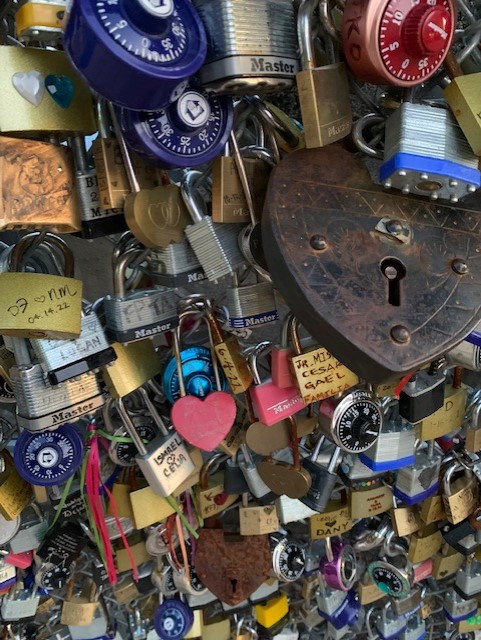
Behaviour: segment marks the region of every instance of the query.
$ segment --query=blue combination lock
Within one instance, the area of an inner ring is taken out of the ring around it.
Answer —
[[[175,103],[160,111],[148,113],[121,109],[119,118],[125,138],[130,147],[140,156],[144,157],[149,163],[165,168],[192,167],[211,161],[222,152],[228,140],[233,124],[233,106],[232,99],[226,96],[217,97],[207,94],[204,90],[189,86]]]
[[[178,99],[186,87],[186,82],[203,64],[206,54],[206,34],[200,18],[189,0],[85,0],[77,0],[73,4],[64,37],[64,46],[73,64],[95,92],[117,105],[136,110],[159,110]]]

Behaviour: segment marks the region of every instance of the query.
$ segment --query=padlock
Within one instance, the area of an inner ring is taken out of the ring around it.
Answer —
[[[426,629],[426,623],[419,614],[408,619],[407,627],[401,636],[401,640],[422,640],[427,636]]]
[[[290,365],[290,358],[293,354],[292,347],[290,344],[291,324],[293,321],[293,317],[292,313],[287,313],[281,325],[280,344],[273,346],[271,353],[271,374],[273,383],[280,388],[287,388],[295,385],[295,381],[292,376]]]
[[[453,585],[454,590],[463,598],[466,600],[473,598],[477,598],[481,593],[481,564],[472,556],[467,557],[463,566],[457,572],[455,581]]]
[[[359,382],[358,376],[348,369],[327,350],[323,346],[303,352],[298,333],[298,320],[294,319],[290,328],[291,341],[293,345],[294,354],[291,360],[292,371],[303,400],[307,404],[328,398],[345,391]]]
[[[432,574],[435,579],[438,580],[442,579],[450,575],[455,574],[462,564],[463,562],[463,555],[454,549],[448,544],[445,543],[437,553],[433,556],[433,569]]]
[[[430,441],[426,450],[421,445],[416,448],[415,460],[412,466],[399,469],[396,478],[393,490],[394,495],[408,505],[412,505],[421,502],[437,492],[439,485],[439,476],[441,465],[443,459],[441,455],[435,451],[435,441]]]
[[[365,81],[377,84],[387,84],[402,87],[411,87],[425,81],[435,73],[442,63],[449,50],[456,21],[456,11],[454,3],[448,0],[434,6],[424,1],[414,6],[408,5],[396,14],[397,6],[392,0],[383,0],[382,4],[368,3],[359,6],[356,0],[348,0],[343,16],[342,33],[343,50],[348,64],[355,75]]]
[[[393,609],[393,604],[389,601],[382,607],[381,614],[377,619],[375,623],[375,627],[381,640],[392,640],[398,637],[403,633],[407,626],[407,622],[405,618],[401,617],[397,617]],[[366,623],[369,629],[369,622],[367,619]]]
[[[346,592],[339,590],[331,590],[321,579],[319,591],[316,594],[317,612],[325,619],[336,629],[341,629],[347,625],[352,625],[358,617],[361,607],[357,594],[353,590]]]
[[[226,306],[228,317],[228,324],[231,329],[250,329],[259,328],[278,320],[278,312],[274,294],[274,290],[271,283],[260,279],[259,274],[255,274],[256,282],[251,284],[240,284],[238,276],[235,272],[232,277],[231,284],[226,291]]]
[[[31,339],[31,344],[38,360],[49,381],[53,385],[59,384],[90,371],[95,371],[101,366],[105,366],[117,359],[117,355],[107,340],[103,328],[95,311],[91,309],[86,313],[82,315],[80,335],[77,339],[67,340]]]
[[[294,416],[289,416],[291,438],[289,454],[292,453],[292,463],[274,458],[268,458],[262,461],[258,466],[258,471],[261,478],[264,482],[272,491],[278,495],[284,494],[291,498],[300,498],[306,495],[312,483],[312,479],[309,473],[301,467],[299,454],[297,425]]]
[[[481,392],[475,392],[469,395],[469,399],[465,411],[465,420],[466,424],[465,429],[465,448],[467,452],[476,453],[481,449],[481,414],[480,416],[481,408]]]
[[[66,595],[63,603],[61,617],[62,624],[76,626],[87,626],[91,624],[94,618],[99,603],[96,599],[95,594],[97,589],[95,583],[83,584],[82,595],[74,595],[75,581],[75,574],[68,580]]]
[[[340,500],[330,500],[327,506],[322,514],[317,514],[310,517],[310,536],[311,540],[315,540],[324,538],[335,535],[341,535],[351,529],[353,525],[348,506]]]
[[[143,255],[141,250],[130,250],[123,255],[118,262],[114,272],[114,296],[107,296],[104,300],[104,305],[106,320],[106,334],[112,339],[123,343],[127,343],[161,334],[175,328],[178,322],[176,310],[177,299],[173,291],[169,289],[162,290],[151,289],[127,292],[125,285],[125,276],[127,268]]]
[[[415,460],[414,450],[415,442],[415,434],[413,426],[399,416],[397,402],[394,407],[392,401],[388,401],[385,406],[385,417],[381,433],[373,445],[359,455],[360,461],[365,465],[375,472],[386,471],[403,468],[407,465],[412,465]]]
[[[17,518],[25,508],[32,498],[32,487],[23,478],[18,472],[10,455],[6,450],[1,453],[2,461],[2,468],[0,474],[0,514],[7,520],[13,520]]]
[[[383,426],[383,412],[379,402],[370,390],[354,389],[336,399],[329,398],[321,402],[319,414],[319,426],[322,432],[344,451],[356,454],[365,451],[375,443],[378,438]]]
[[[188,225],[185,229],[186,236],[209,281],[215,282],[220,278],[226,275],[232,275],[237,267],[241,265],[243,261],[237,242],[238,226],[234,225],[219,224],[213,223],[211,218],[203,211],[205,207],[197,188],[197,184],[202,175],[199,171],[190,170],[184,176],[181,183],[182,197],[192,219],[193,224]]]
[[[228,494],[224,492],[223,474],[214,472],[215,467],[221,463],[226,457],[221,454],[214,454],[203,466],[201,470],[199,484],[195,491],[196,508],[201,518],[208,518],[217,515],[237,500],[238,495],[234,494]],[[210,471],[214,471],[213,475],[209,477]]]
[[[9,273],[0,273],[0,289],[5,309],[0,320],[0,330],[3,335],[36,338],[54,338],[58,339],[77,338],[80,333],[82,282],[73,277],[74,265],[73,254],[64,241],[57,236],[47,233],[44,241],[64,257],[64,276],[39,273],[20,273],[22,266],[22,257],[40,233],[36,232],[25,236],[16,244],[9,257]]]
[[[176,431],[192,445],[206,451],[212,451],[225,437],[230,431],[236,419],[237,409],[233,396],[222,390],[222,385],[209,323],[207,323],[209,338],[210,364],[213,370],[215,382],[215,388],[208,389],[205,376],[196,378],[201,387],[195,388],[195,375],[184,379],[183,357],[180,348],[180,340],[183,321],[190,315],[198,315],[199,311],[191,299],[187,299],[185,309],[179,316],[179,325],[174,332],[173,339],[174,364],[177,375],[176,382],[181,396],[174,401],[171,411],[171,419]],[[164,374],[164,379],[170,377],[166,370]],[[164,381],[164,388],[167,386]]]
[[[481,322],[461,341],[445,355],[448,365],[462,367],[471,371],[478,371],[481,367]]]
[[[66,8],[66,4],[65,0],[29,0],[15,12],[15,22],[17,37],[21,42],[41,42],[53,45],[57,45],[61,42],[62,34],[61,24]]]
[[[277,596],[268,600],[264,603],[256,605],[255,609],[256,625],[259,631],[263,636],[268,635],[271,637],[276,635],[285,625],[288,619],[289,609],[288,599],[286,593],[282,593]]]
[[[247,494],[243,494],[242,505],[239,509],[239,523],[241,535],[261,535],[275,533],[279,530],[280,526],[275,505],[253,506],[248,504]],[[257,598],[266,599],[260,598],[260,594],[253,594],[250,598],[251,602],[256,602]]]
[[[446,543],[460,554],[467,556],[473,554],[478,550],[481,543],[481,534],[478,528],[472,525],[474,515],[477,512],[473,512],[469,517],[455,525],[447,521],[440,524],[440,531]]]
[[[124,231],[126,227],[122,209],[102,209],[98,177],[96,170],[90,163],[86,152],[85,139],[79,136],[74,136],[70,142],[72,150],[75,169],[76,186],[82,227],[80,234],[83,238],[90,239]]]
[[[93,134],[96,130],[90,93],[87,86],[71,66],[64,52],[33,47],[18,47],[0,46],[0,65],[5,83],[5,90],[2,94],[2,105],[11,104],[11,109],[2,109],[2,117],[0,123],[0,130],[4,133],[24,134],[30,137],[39,137],[46,132],[54,132],[64,137],[80,133]],[[32,157],[30,167],[25,167],[28,177],[27,185],[32,182],[33,167],[38,167],[38,158]],[[45,185],[49,182],[43,174],[41,181],[38,177],[34,182]],[[54,171],[49,179],[54,180]],[[34,193],[38,196],[38,188]]]
[[[312,516],[317,513],[299,500],[291,498],[286,495],[282,495],[275,502],[279,520],[283,524],[288,524],[292,522],[296,522]]]
[[[145,403],[161,434],[146,447],[137,432],[122,398],[116,399],[116,405],[123,423],[139,452],[136,458],[138,465],[154,492],[163,497],[169,496],[195,469],[184,442],[178,434],[170,435],[162,419],[158,413],[146,390],[140,386],[139,390]]]
[[[273,155],[266,149],[260,146],[250,146],[239,149],[239,153],[235,150],[235,159],[231,154],[231,146],[227,142],[223,155],[214,159],[212,170],[212,218],[215,223],[231,223],[244,224],[250,222],[250,214],[249,207],[240,176],[236,165],[238,161],[242,162],[252,195],[252,203],[257,216],[261,215],[266,194],[268,181],[272,167],[275,163]]]
[[[247,484],[250,492],[261,505],[266,505],[272,503],[277,496],[275,492],[271,491],[261,478],[253,458],[247,445],[242,444],[238,453],[238,462]]]
[[[145,3],[135,7],[125,14],[118,6],[101,5],[93,10],[85,3],[71,8],[69,18],[64,35],[64,45],[72,63],[87,81],[94,91],[114,103],[127,108],[150,111],[164,107],[179,97],[186,85],[186,79],[195,73],[203,63],[206,53],[205,31],[194,8],[181,0],[164,5]],[[107,23],[116,23],[122,19],[123,38],[119,39],[109,29]],[[134,93],[131,87],[143,87]]]
[[[423,601],[422,591],[419,586],[414,586],[407,596],[399,598],[392,599],[392,603],[394,611],[398,616],[403,616],[408,618],[421,608]]]
[[[453,115],[444,109],[438,109],[432,106],[404,103],[387,120],[385,130],[385,141],[384,162],[380,169],[380,180],[386,188],[399,188],[405,193],[428,196],[433,200],[442,199],[455,203],[461,198],[477,190],[481,185],[481,173],[478,169],[477,157],[473,152]]]
[[[174,288],[188,285],[199,282],[205,279],[206,275],[197,258],[186,238],[180,242],[170,245],[162,249],[153,249],[150,254],[149,269],[150,267],[150,276],[154,285],[166,286]]]
[[[390,486],[384,485],[380,482],[373,487],[365,489],[351,490],[349,494],[348,500],[350,512],[353,519],[375,516],[390,510],[393,506],[393,494]]]
[[[238,461],[239,455],[239,450],[234,455],[226,460],[224,471],[224,492],[229,495],[234,494],[239,495],[250,491],[244,474]]]
[[[303,575],[305,567],[305,550],[304,545],[294,538],[277,533],[270,536],[272,554],[272,564],[275,577],[282,582],[295,582]]]
[[[303,459],[302,464],[303,468],[308,471],[312,479],[311,485],[307,493],[300,498],[302,502],[315,511],[323,513],[327,506],[336,483],[339,479],[336,472],[341,462],[340,457],[341,451],[339,447],[335,446],[331,454],[327,467],[317,461],[322,445],[324,444],[325,438],[321,436],[315,446],[309,457]]]
[[[239,0],[210,0],[204,3],[199,0],[194,3],[206,28],[208,40],[207,58],[199,73],[202,84],[210,91],[235,95],[255,94],[260,92],[279,91],[292,86],[295,74],[298,69],[298,60],[295,28],[294,9],[289,0],[274,3],[270,0],[264,0],[260,3],[245,4]],[[246,24],[250,25],[249,29],[244,28]]]
[[[324,66],[318,67],[316,63],[313,41],[313,16],[317,4],[312,0],[304,0],[300,5],[297,19],[302,71],[297,74],[296,78],[300,105],[305,135],[305,143],[307,148],[321,147],[344,138],[350,133],[352,125],[352,116],[349,95],[349,87],[345,65],[338,61]],[[321,99],[324,94],[330,95],[328,102]],[[335,43],[326,43],[326,49],[330,44],[333,48]]]
[[[40,595],[36,593],[38,588],[34,587],[33,590],[20,588],[18,582],[7,595],[3,596],[0,611],[3,621],[7,622],[20,620],[24,618],[31,618],[35,616],[40,599]]]
[[[292,387],[281,389],[274,385],[270,378],[262,383],[258,368],[258,358],[262,355],[268,353],[273,344],[269,342],[261,342],[255,348],[249,358],[249,363],[254,379],[254,385],[249,389],[249,393],[255,413],[263,424],[269,426],[293,415],[302,409],[305,405],[296,387]]]
[[[392,544],[392,532],[385,537],[383,549],[384,558],[389,554],[389,562],[383,559],[375,560],[369,563],[368,568],[369,575],[373,581],[383,593],[395,598],[404,597],[408,595],[411,589],[413,580],[413,573],[406,555],[407,548],[399,543]]]
[[[411,536],[407,555],[409,560],[414,564],[420,563],[433,557],[438,552],[441,547],[443,540],[441,533],[435,523],[426,527],[422,530],[415,533]]]
[[[478,606],[476,598],[466,599],[458,594],[456,591],[446,591],[443,602],[443,613],[452,623],[456,623],[462,620],[466,620],[476,614]]]
[[[424,523],[421,518],[417,507],[415,506],[398,504],[398,500],[394,496],[394,505],[390,515],[393,528],[397,536],[403,536],[412,534],[421,529]]]
[[[430,440],[441,437],[461,428],[464,422],[464,416],[466,411],[467,391],[466,386],[462,384],[462,369],[456,366],[453,371],[453,377],[452,384],[446,386],[445,390],[443,406],[435,412],[422,420],[417,426],[418,437],[423,440]]]
[[[427,370],[416,373],[404,387],[399,396],[399,415],[413,424],[417,423],[434,413],[443,406],[444,398],[444,389],[445,375],[441,370],[440,372]]]
[[[46,533],[48,528],[48,522],[36,504],[32,503],[31,505],[23,510],[19,524],[21,525],[19,529],[9,542],[9,548],[12,553],[21,553],[35,549],[39,546],[41,541]]]
[[[443,502],[446,513],[446,517],[452,524],[456,524],[467,518],[475,509],[477,505],[478,495],[478,482],[476,477],[473,472],[468,470],[459,463],[453,463],[444,471],[443,484]],[[459,476],[453,482],[453,475]]]
[[[320,569],[328,586],[347,592],[353,587],[356,580],[357,562],[356,552],[352,546],[341,539],[332,541],[328,536],[325,541],[326,546],[325,548],[326,554],[320,563]]]
[[[143,111],[125,109],[119,110],[119,119],[126,141],[132,150],[151,164],[168,169],[179,168],[189,168],[201,165],[214,159],[223,149],[231,132],[233,121],[233,102],[229,96],[215,96],[198,87],[195,83],[191,82],[180,91],[179,97],[171,104],[162,109]]]
[[[110,395],[114,398],[124,397],[137,389],[160,373],[162,368],[162,363],[156,352],[152,340],[146,339],[123,345],[117,342],[111,345],[117,355],[117,359],[105,368],[101,368],[101,374]]]

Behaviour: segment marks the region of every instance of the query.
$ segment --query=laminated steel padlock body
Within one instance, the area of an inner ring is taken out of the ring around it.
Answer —
[[[186,239],[179,243],[171,244],[167,247],[162,249],[152,249],[150,256],[150,276],[154,285],[166,286],[174,288],[193,284],[205,279],[206,275],[190,245]]]
[[[383,382],[419,369],[446,353],[477,325],[481,293],[472,284],[481,280],[476,260],[471,259],[481,250],[479,234],[460,221],[466,216],[476,219],[477,195],[465,200],[467,206],[432,204],[426,201],[419,209],[419,200],[385,192],[381,187],[373,186],[369,173],[354,155],[336,145],[314,150],[303,149],[286,155],[271,176],[262,221],[262,234],[267,262],[276,287],[310,334],[321,343],[327,344],[333,355],[363,378],[373,383]],[[403,212],[392,230],[407,241],[393,244],[391,232],[386,226],[379,226],[381,216],[386,215],[387,222],[394,220],[392,211]],[[382,268],[395,266],[398,276],[406,275],[391,286]],[[448,305],[455,291],[456,299],[465,310],[462,320]],[[389,304],[389,295],[400,292],[400,306]],[[303,235],[299,236],[299,220],[303,220]],[[426,281],[432,296],[425,296]],[[433,241],[439,249],[433,252]],[[469,272],[466,279],[465,264]]]
[[[116,359],[117,355],[107,340],[102,326],[96,313],[92,311],[81,318],[81,332],[79,338],[68,341],[60,340],[32,339],[31,343],[43,370],[46,374],[51,384],[55,385],[108,364]]]
[[[207,31],[208,45],[206,61],[199,73],[202,84],[211,91],[240,95],[273,91],[279,91],[292,86],[298,67],[297,43],[293,3],[289,0],[196,0],[195,5]]]
[[[235,329],[241,329],[246,328],[251,329],[260,328],[269,323],[274,322],[278,319],[278,314],[274,291],[271,282],[261,281],[256,273],[257,282],[251,284],[239,285],[237,275],[234,274],[231,286],[226,289],[226,305],[228,316],[228,323],[230,328]]]
[[[75,421],[83,415],[93,413],[104,404],[104,399],[97,379],[94,373],[90,372],[52,387],[45,381],[43,371],[40,364],[14,366],[10,371],[12,386],[17,402],[17,421],[20,426],[30,431],[40,431],[50,429],[66,422]]]
[[[147,338],[169,331],[177,326],[178,322],[175,293],[170,290],[142,290],[129,292],[125,290],[125,276],[127,267],[138,258],[142,252],[141,250],[129,250],[119,260],[115,268],[114,277],[114,296],[107,296],[104,300],[104,304],[106,319],[106,330],[107,336],[122,343],[126,343]]]

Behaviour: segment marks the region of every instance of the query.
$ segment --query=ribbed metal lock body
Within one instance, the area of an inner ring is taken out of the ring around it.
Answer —
[[[229,287],[226,291],[226,305],[229,317],[228,323],[231,328],[252,328],[276,321],[278,318],[278,313],[273,288],[271,284],[267,282],[258,282],[250,285],[238,286]]]
[[[128,251],[119,259],[114,272],[114,296],[107,296],[104,300],[104,306],[106,322],[106,333],[109,338],[122,343],[127,343],[146,338],[169,331],[177,326],[178,322],[177,309],[177,298],[175,292],[169,289],[164,290],[154,289],[126,292],[125,285],[125,276],[127,267],[142,255],[142,251],[136,249]]]
[[[208,89],[216,92],[243,95],[260,92],[279,91],[292,86],[295,75],[299,69],[296,24],[292,0],[195,0],[194,4],[200,15],[208,34],[208,50],[205,63],[198,73],[202,83]]]
[[[205,203],[201,196],[201,192],[199,188],[199,182],[202,178],[202,172],[192,170],[184,175],[181,185],[182,197],[194,223],[185,227],[185,233],[194,253],[205,272],[206,277],[211,281],[216,281],[224,276],[233,274],[236,268],[243,264],[244,260],[238,245],[238,224],[228,224],[214,223],[206,213]]]
[[[199,261],[185,238],[181,243],[173,243],[162,249],[155,249],[151,250],[150,259],[150,276],[154,285],[173,287],[179,287],[188,285],[206,279],[205,273],[201,266]]]
[[[453,115],[447,110],[430,106],[404,102],[389,118],[386,123],[384,162],[380,169],[380,178],[385,187],[394,187],[406,193],[428,196],[432,199],[446,199],[454,202],[481,187],[481,174],[478,168],[478,157],[474,154]]]
[[[10,371],[12,387],[17,401],[17,421],[20,426],[30,431],[42,431],[79,418],[83,415],[91,413],[103,405],[104,401],[96,376],[92,373],[88,373],[53,387],[45,380],[43,371],[40,364],[13,366]]]
[[[31,339],[31,343],[42,369],[46,373],[51,384],[58,384],[72,378],[106,365],[116,359],[116,355],[106,337],[102,326],[95,312],[91,312],[87,315],[83,316],[81,322],[81,332],[79,338],[70,340]]]

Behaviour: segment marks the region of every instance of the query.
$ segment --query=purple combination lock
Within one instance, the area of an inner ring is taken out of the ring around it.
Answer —
[[[117,105],[131,109],[150,111],[162,109],[177,99],[185,89],[188,80],[203,64],[206,54],[206,34],[199,16],[189,0],[92,0],[76,0],[73,4],[64,36],[64,46],[73,64],[95,92]]]
[[[322,572],[327,585],[332,588],[344,591],[349,591],[353,586],[356,579],[357,565],[357,560],[355,551],[352,546],[341,541],[336,541],[332,542],[330,536],[326,540],[326,556],[320,560],[320,571]]]
[[[193,167],[210,161],[222,152],[228,140],[233,125],[233,103],[230,97],[209,95],[204,90],[189,86],[182,94],[178,100],[165,109],[155,112],[142,112],[123,109],[118,110],[119,119],[126,142],[137,154],[143,157],[150,163],[163,168],[186,167]]]

